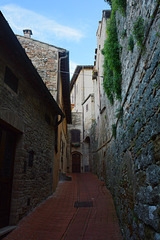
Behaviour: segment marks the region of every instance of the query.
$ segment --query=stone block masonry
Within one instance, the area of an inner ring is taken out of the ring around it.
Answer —
[[[106,128],[107,142],[102,147],[99,145],[92,158],[100,160],[94,164],[94,170],[101,178],[102,172],[106,183],[113,195],[117,211],[123,231],[123,236],[125,240],[132,239],[138,240],[141,239],[160,239],[160,37],[160,24],[159,26],[160,17],[159,2],[151,0],[149,1],[127,1],[127,5],[126,16],[122,16],[117,11],[117,25],[119,42],[123,48],[120,56],[122,65],[122,102],[116,101],[112,108],[108,100],[106,104],[106,119],[108,128]],[[133,33],[133,25],[139,16],[143,17],[145,26],[144,43],[144,49],[140,50],[135,41],[133,53],[127,49],[129,35]],[[123,107],[123,122],[117,119],[115,115],[116,111],[119,107]],[[116,140],[111,134],[112,124],[116,123]],[[122,32],[126,28],[126,36],[122,38]],[[104,132],[104,125],[99,128],[99,132]]]
[[[41,77],[44,82],[53,96],[56,101],[57,93],[57,87],[58,67],[58,48],[48,44],[35,40],[30,38],[17,35],[17,37],[19,41],[25,50],[26,53],[31,60]]]
[[[11,203],[10,221],[10,225],[16,225],[19,220],[33,209],[38,204],[48,197],[52,193],[53,175],[52,177],[53,169],[54,143],[55,136],[54,127],[55,118],[54,110],[36,90],[17,72],[15,73],[14,69],[11,69],[19,80],[18,83],[18,89],[17,93],[13,91],[4,82],[4,77],[6,65],[4,62],[0,61],[0,121],[2,129],[9,129],[16,133],[15,142],[16,143],[15,154],[13,180]]]

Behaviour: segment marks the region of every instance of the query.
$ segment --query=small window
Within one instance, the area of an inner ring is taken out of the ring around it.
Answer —
[[[80,130],[74,129],[75,130],[71,130],[71,142],[74,143],[80,143]]]
[[[86,106],[86,112],[88,112],[88,103]]]
[[[6,67],[5,75],[4,80],[5,84],[7,84],[13,91],[17,93],[18,87],[18,79],[8,67]]]

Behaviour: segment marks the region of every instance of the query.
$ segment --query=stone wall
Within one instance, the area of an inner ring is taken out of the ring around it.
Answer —
[[[16,144],[15,158],[14,163],[13,185],[12,192],[11,208],[10,221],[10,225],[15,225],[22,217],[28,213],[38,204],[48,197],[52,192],[53,176],[53,170],[54,142],[55,136],[54,129],[55,117],[54,110],[38,92],[38,89],[34,89],[26,79],[16,71],[11,69],[18,79],[18,91],[17,93],[4,83],[4,78],[6,63],[0,61],[0,121],[5,124],[6,127],[16,132],[17,136],[15,140]],[[30,160],[34,160],[31,164]]]
[[[53,96],[56,101],[57,93],[57,78],[59,73],[58,72],[58,50],[62,51],[62,49],[60,49],[51,45],[35,40],[30,38],[17,35],[17,37],[19,41],[25,50],[26,53],[31,60],[41,77],[44,82]]]
[[[148,240],[153,239],[160,239],[160,158],[160,64],[160,24],[159,1],[150,0],[148,1],[127,1],[127,10],[125,18],[117,12],[118,39],[122,47],[121,57],[122,69],[122,102],[115,101],[112,107],[107,99],[106,106],[106,124],[100,124],[98,131],[103,138],[104,130],[108,139],[104,142],[102,138],[97,147],[93,152],[93,171],[105,180],[107,186],[111,191],[113,195],[124,238],[125,239],[144,239]],[[127,49],[128,39],[133,29],[133,24],[139,15],[144,19],[145,27],[144,50],[140,50],[135,42],[133,53]],[[123,119],[116,119],[116,110],[123,106]],[[116,124],[116,139],[113,137],[112,124]],[[126,28],[126,35],[122,39],[122,32]]]

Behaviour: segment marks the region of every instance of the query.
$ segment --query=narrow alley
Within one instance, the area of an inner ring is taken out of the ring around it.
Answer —
[[[84,173],[82,174],[71,174],[72,180],[60,182],[55,193],[32,212],[20,222],[16,230],[9,234],[4,240],[60,240],[64,239],[71,240],[77,240],[81,239],[90,240],[118,240],[122,239],[118,222],[111,194],[106,188],[103,182],[99,181],[97,177],[90,173]]]
[[[142,240],[160,240],[160,0],[121,0],[79,1],[78,7],[74,0],[66,1],[21,1],[15,0],[9,5],[2,2],[0,10],[0,240]]]

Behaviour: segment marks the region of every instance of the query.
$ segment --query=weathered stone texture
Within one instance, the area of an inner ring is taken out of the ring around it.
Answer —
[[[8,124],[20,131],[17,135],[16,144],[16,149],[14,167],[13,184],[11,208],[10,225],[17,224],[18,221],[39,203],[48,197],[52,192],[52,181],[53,177],[52,174],[53,166],[52,168],[54,149],[54,111],[38,93],[38,90],[34,90],[29,83],[20,76],[16,75],[19,79],[18,93],[13,92],[4,82],[5,63],[0,62],[0,117]],[[29,166],[29,155],[31,151],[34,157],[33,162],[33,166]],[[23,128],[15,127],[18,125],[13,123],[17,118],[23,127]],[[50,118],[51,124],[49,125],[45,118],[46,113]],[[8,119],[6,116],[6,110],[8,113]]]
[[[113,194],[123,233],[124,239],[159,239],[160,233],[160,139],[160,40],[159,36],[160,32],[160,15],[158,2],[152,0],[148,1],[127,1],[127,9],[126,18],[117,13],[118,38],[122,47],[121,59],[122,65],[122,103],[117,102],[111,107],[108,100],[106,107],[106,118],[107,124],[102,124],[98,132],[106,132],[106,136],[111,136],[111,128],[112,124],[117,122],[116,135],[116,139],[112,138],[101,148],[100,143],[98,146],[99,150],[94,154],[93,158],[100,159],[94,164],[95,170],[100,178],[104,168],[103,158],[105,162],[105,182]],[[128,38],[132,32],[133,24],[139,15],[143,17],[145,22],[145,49],[142,53],[135,43],[133,53],[127,50]],[[115,116],[116,110],[120,105],[123,106],[123,123],[118,122]],[[127,36],[122,40],[122,31],[127,28]],[[101,144],[103,137],[102,133]]]
[[[26,53],[31,60],[33,64],[42,78],[42,79],[55,99],[56,101],[57,91],[57,87],[58,67],[58,48],[55,47],[51,45],[37,41],[33,39],[21,36],[18,35],[17,37],[19,41],[25,50]]]

